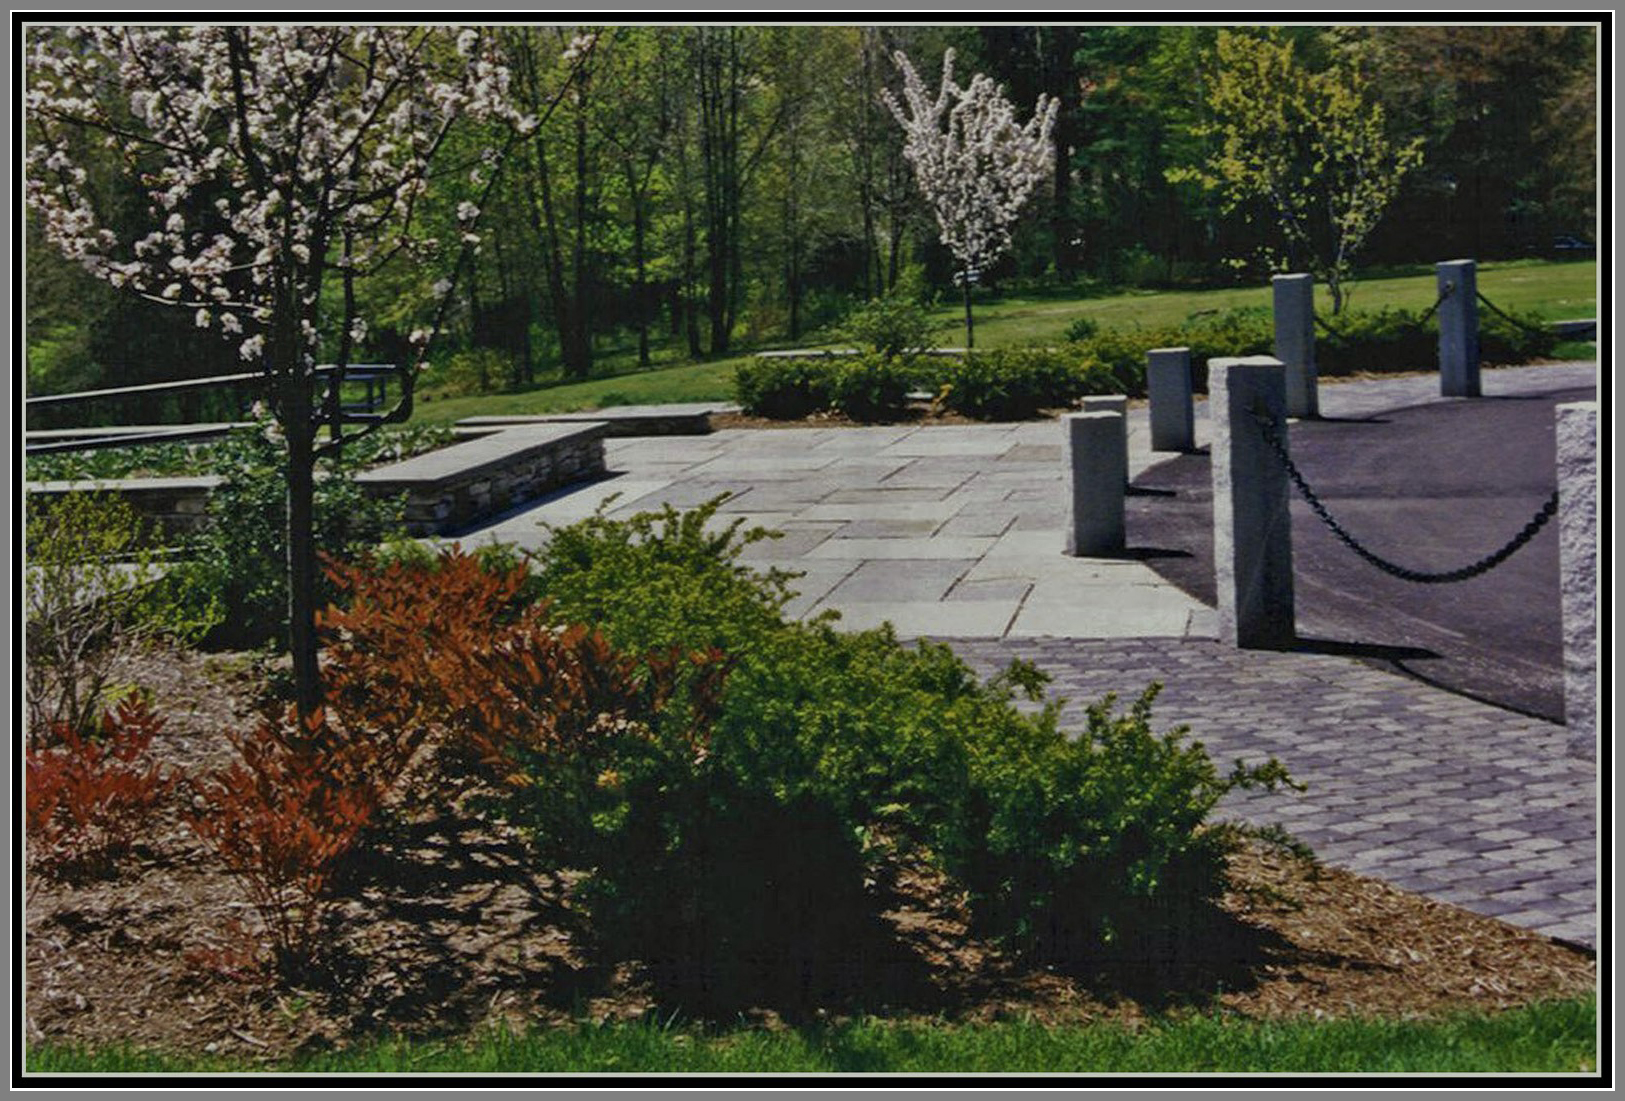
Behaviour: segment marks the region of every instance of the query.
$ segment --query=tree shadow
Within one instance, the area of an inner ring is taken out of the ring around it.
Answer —
[[[1219,993],[1246,993],[1257,989],[1268,974],[1306,967],[1361,970],[1388,969],[1381,965],[1296,945],[1275,931],[1246,921],[1209,902],[1202,902],[1174,921],[1129,932],[1115,946],[1054,961],[1052,967],[1086,985],[1092,992],[1108,1001],[1132,1001],[1148,1012],[1208,1006]]]

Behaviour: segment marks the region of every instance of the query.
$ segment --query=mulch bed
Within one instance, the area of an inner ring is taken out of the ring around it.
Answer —
[[[327,979],[292,985],[272,981],[256,968],[235,928],[253,928],[255,919],[240,890],[172,814],[119,870],[117,878],[76,884],[33,882],[27,901],[25,1023],[27,1037],[95,1046],[125,1044],[184,1053],[218,1052],[266,1061],[391,1033],[453,1035],[491,1025],[544,1026],[684,1012],[660,1000],[637,965],[594,958],[572,890],[579,877],[533,867],[518,836],[499,823],[463,813],[443,814],[426,805],[404,809],[358,866],[345,892]],[[1030,1019],[1050,1023],[1140,1019],[1157,1011],[1222,1008],[1249,1017],[1381,1015],[1401,1018],[1461,1008],[1496,1010],[1596,989],[1595,958],[1536,935],[1336,869],[1318,868],[1273,850],[1246,852],[1233,863],[1235,883],[1195,958],[1107,968],[1030,969],[968,935],[960,903],[939,878],[920,868],[901,868],[876,901],[889,944],[845,996],[811,1009],[821,1018],[859,1011],[901,1019],[964,1020]],[[154,745],[166,762],[191,774],[225,764],[231,753],[222,733],[250,725],[259,674],[244,661],[185,652],[150,657],[125,675],[151,689],[168,726]],[[743,1006],[741,1017],[770,1028],[794,1021],[810,1007]]]

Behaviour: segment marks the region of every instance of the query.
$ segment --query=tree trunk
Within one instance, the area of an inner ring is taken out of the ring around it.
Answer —
[[[302,721],[319,709],[322,699],[315,620],[317,576],[314,513],[314,448],[313,395],[311,379],[295,367],[284,385],[280,413],[287,444],[286,548],[290,651],[292,658],[296,709]]]
[[[966,336],[966,350],[973,348],[974,344],[974,336],[972,312],[972,284],[968,277],[963,281],[964,293]]]
[[[571,343],[574,353],[573,359],[567,359],[573,376],[585,379],[591,372],[592,348],[589,321],[586,234],[587,209],[589,204],[588,185],[588,159],[585,90],[585,74],[581,75],[581,98],[576,102],[575,131],[574,231],[572,253],[572,270]]]

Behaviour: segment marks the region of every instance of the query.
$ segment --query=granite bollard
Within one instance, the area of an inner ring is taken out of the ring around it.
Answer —
[[[1147,354],[1147,388],[1150,407],[1150,445],[1153,451],[1189,451],[1195,448],[1190,348],[1185,347],[1150,349]]]
[[[1209,402],[1213,422],[1212,461],[1215,570],[1219,639],[1242,648],[1270,648],[1288,645],[1295,639],[1295,622],[1289,481],[1281,462],[1264,437],[1258,417],[1268,417],[1283,444],[1286,438],[1285,368],[1277,358],[1260,356],[1209,360]]]
[[[1122,482],[1126,488],[1128,481],[1128,448],[1127,429],[1128,399],[1126,395],[1092,395],[1083,397],[1079,406],[1083,412],[1112,412],[1124,417],[1123,445],[1121,451],[1120,471]]]
[[[1439,354],[1441,397],[1481,397],[1476,280],[1476,266],[1474,260],[1456,260],[1436,264],[1438,292],[1442,299],[1436,312],[1439,325]]]
[[[1089,556],[1117,554],[1125,547],[1126,440],[1125,419],[1121,412],[1100,410],[1065,414],[1062,418],[1064,451],[1068,475],[1068,510],[1065,551],[1068,555]]]
[[[1560,404],[1556,410],[1556,441],[1559,501],[1558,522],[1560,545],[1562,619],[1564,643],[1564,709],[1571,753],[1590,759],[1597,759],[1598,712],[1597,633],[1598,589],[1598,536],[1597,402]]]
[[[1272,277],[1275,357],[1285,366],[1286,414],[1295,417],[1318,417],[1318,376],[1316,362],[1313,305],[1313,276],[1306,274],[1285,274]]]

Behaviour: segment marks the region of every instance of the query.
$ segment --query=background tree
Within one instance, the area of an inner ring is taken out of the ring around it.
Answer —
[[[314,613],[317,550],[313,541],[313,482],[317,455],[340,441],[317,442],[318,421],[325,421],[317,366],[330,353],[338,369],[326,399],[336,403],[344,365],[367,331],[353,284],[399,259],[443,269],[433,319],[411,336],[418,357],[401,375],[400,402],[361,431],[410,416],[414,379],[433,333],[443,322],[462,265],[453,260],[477,243],[478,204],[464,199],[455,211],[459,229],[450,242],[418,236],[414,217],[430,186],[431,168],[454,126],[466,116],[502,116],[519,132],[535,125],[508,105],[508,72],[491,57],[479,33],[407,28],[201,26],[49,29],[35,32],[27,49],[27,197],[50,240],[91,274],[143,298],[187,311],[196,326],[228,337],[243,360],[258,367],[286,447],[289,618],[297,707],[307,715],[320,704]],[[147,232],[120,234],[82,162],[88,137],[112,154],[109,161],[144,191]],[[342,288],[336,307],[325,291],[330,279]]]
[[[1291,39],[1272,29],[1261,34],[1221,31],[1217,41],[1217,68],[1207,92],[1211,118],[1197,129],[1218,143],[1202,167],[1177,173],[1223,193],[1229,211],[1256,204],[1264,207],[1282,235],[1289,269],[1306,263],[1328,285],[1335,313],[1342,309],[1352,260],[1397,192],[1405,175],[1421,161],[1422,140],[1394,141],[1386,131],[1385,114],[1358,68],[1341,61],[1317,73],[1298,62]]]
[[[967,348],[974,345],[970,290],[981,270],[999,258],[1011,245],[1011,231],[1025,202],[1050,174],[1053,150],[1050,140],[1059,102],[1040,95],[1033,117],[1023,126],[1016,126],[1014,109],[991,78],[978,73],[963,89],[953,79],[954,50],[945,51],[941,85],[934,99],[904,53],[893,55],[904,80],[902,104],[886,89],[882,98],[905,132],[904,153],[913,167],[918,188],[934,211],[941,239],[958,261],[965,302]]]

